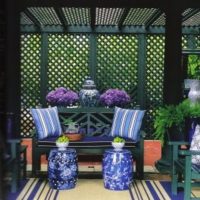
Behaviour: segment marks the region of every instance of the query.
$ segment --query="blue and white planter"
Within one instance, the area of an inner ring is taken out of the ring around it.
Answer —
[[[76,185],[78,174],[77,155],[76,150],[74,149],[68,148],[66,149],[61,151],[57,149],[55,149],[51,150],[49,155],[48,162],[48,178],[50,187],[54,189],[61,190],[74,188]]]
[[[125,190],[129,189],[129,186],[133,179],[133,161],[131,152],[127,150],[116,151],[112,149],[110,149],[105,151],[102,164],[103,164],[103,173],[104,185],[106,189],[117,190]]]

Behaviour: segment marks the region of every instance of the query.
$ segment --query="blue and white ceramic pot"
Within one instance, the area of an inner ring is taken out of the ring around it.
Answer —
[[[85,81],[83,85],[83,87],[80,91],[79,94],[81,106],[86,107],[94,107],[98,105],[99,101],[100,94],[99,93],[97,89],[96,90],[96,85],[95,85],[93,80],[89,77],[85,80]]]
[[[131,152],[127,150],[116,151],[112,149],[108,150],[106,150],[103,157],[103,174],[104,184],[105,188],[113,190],[124,190],[129,189],[129,186],[133,179],[133,161]]]
[[[48,162],[48,178],[50,187],[54,189],[61,190],[74,188],[76,184],[78,175],[77,155],[76,150],[74,149],[68,148],[66,149],[61,151],[57,149],[55,149],[51,150],[49,155]]]

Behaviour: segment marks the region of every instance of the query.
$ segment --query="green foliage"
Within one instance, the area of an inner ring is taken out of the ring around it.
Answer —
[[[66,126],[74,126],[78,124],[75,122],[74,123],[72,119],[70,119],[66,118],[68,119],[63,119],[62,124]]]
[[[113,142],[120,143],[124,143],[125,141],[123,138],[119,137],[115,137],[113,140]]]
[[[186,117],[200,117],[200,103],[191,103],[188,99],[186,100],[185,100],[181,103],[180,104],[184,110]]]
[[[180,104],[176,106],[174,105],[172,105],[161,107],[156,111],[156,119],[155,117],[154,125],[155,131],[153,135],[154,135],[155,139],[157,139],[161,140],[162,144],[164,143],[165,133],[166,135],[167,130],[173,126],[178,126],[183,127],[183,126],[185,122],[186,113],[187,111],[185,110],[183,105]]]
[[[195,79],[196,79],[200,80],[200,56],[198,55],[189,55],[188,58],[188,78]]]
[[[177,105],[170,105],[162,107],[161,107],[156,111],[156,115],[154,123],[154,128],[155,130],[153,136],[154,134],[155,139],[157,139],[161,140],[162,144],[164,143],[165,134],[166,134],[170,127],[176,126],[180,128],[183,128],[185,123],[186,118],[193,117],[200,117],[200,105],[199,103],[193,104],[195,103],[191,103],[188,99]]]

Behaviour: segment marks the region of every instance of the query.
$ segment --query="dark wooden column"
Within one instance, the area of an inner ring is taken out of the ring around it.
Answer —
[[[13,116],[14,114],[14,121],[12,124],[12,137],[15,137],[20,135],[20,26],[19,24],[20,16],[18,7],[19,5],[18,1],[8,0],[6,0],[6,33],[7,31],[6,38],[6,91],[6,113],[9,115],[11,112]]]
[[[182,81],[181,58],[181,53],[182,49],[181,44],[182,29],[181,24],[181,14],[182,10],[177,7],[172,5],[171,7],[166,10],[166,20],[165,51],[165,59],[164,80],[164,91],[163,89],[164,95],[164,103],[167,104],[177,104],[182,98]]]

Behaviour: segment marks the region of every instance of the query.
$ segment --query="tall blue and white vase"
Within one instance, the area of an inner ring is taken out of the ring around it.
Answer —
[[[111,150],[106,150],[103,157],[102,168],[103,166],[103,173],[104,185],[106,189],[117,190],[125,190],[129,189],[129,186],[133,179],[133,161],[131,152],[127,150],[116,151],[113,149],[109,149]]]
[[[59,190],[70,189],[74,188],[76,185],[78,174],[77,156],[76,149],[67,148],[64,150],[52,149],[50,152],[48,160],[48,175],[49,185],[51,188]]]
[[[100,96],[99,92],[96,88],[96,86],[93,80],[89,77],[87,77],[84,83],[82,88],[79,93],[80,102],[81,106],[86,107],[93,107],[97,106],[99,102],[99,98]]]

